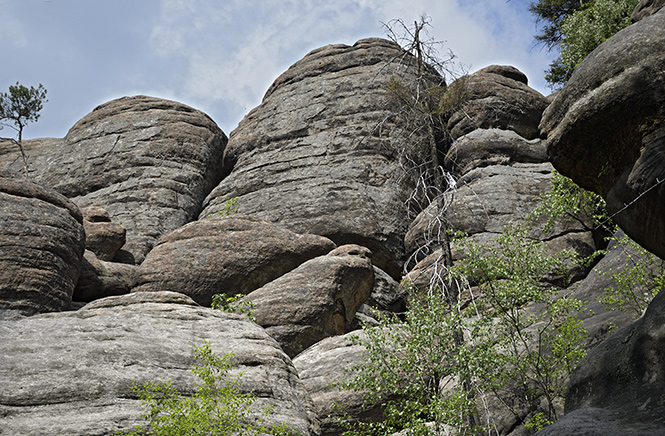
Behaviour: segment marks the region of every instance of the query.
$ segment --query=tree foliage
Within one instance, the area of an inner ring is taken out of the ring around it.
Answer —
[[[10,85],[8,94],[4,92],[0,93],[0,122],[4,125],[9,126],[17,131],[18,137],[18,142],[21,143],[23,130],[26,125],[31,122],[35,122],[39,119],[41,111],[46,100],[46,90],[40,83],[36,89],[32,86],[28,87],[21,85],[17,82],[16,85]]]
[[[557,47],[562,38],[562,33],[561,26],[564,20],[582,7],[584,3],[588,3],[589,0],[540,0],[530,4],[529,11],[536,16],[537,23],[544,23],[540,34],[536,35],[536,40],[544,45],[551,50]]]
[[[289,429],[285,426],[277,426],[271,429],[249,422],[247,418],[252,411],[251,406],[255,398],[250,394],[241,393],[238,388],[238,379],[229,379],[228,374],[231,367],[231,355],[218,356],[212,352],[209,344],[205,343],[200,346],[195,346],[194,358],[200,362],[193,365],[191,372],[200,379],[196,385],[196,393],[191,396],[181,395],[171,382],[134,384],[133,390],[148,411],[142,417],[149,422],[147,427],[142,427],[130,432],[118,432],[117,435],[132,436],[150,435],[161,436],[181,436],[200,435],[211,436],[215,435],[222,436],[260,435],[264,434],[287,435]]]
[[[543,275],[564,275],[573,255],[565,251],[549,254],[542,242],[530,240],[525,227],[508,227],[491,246],[480,245],[471,238],[460,239],[455,244],[465,255],[447,273],[448,289],[432,288],[422,296],[406,284],[410,294],[409,305],[404,320],[385,316],[378,327],[365,326],[366,340],[362,341],[367,349],[369,364],[355,367],[356,377],[345,386],[370,392],[369,401],[382,397],[396,398],[385,405],[386,421],[379,423],[347,425],[350,434],[388,435],[405,429],[416,435],[442,434],[444,430],[450,434],[467,435],[494,433],[494,418],[484,404],[489,394],[501,400],[509,411],[521,411],[518,420],[527,417],[537,426],[557,419],[565,388],[566,377],[585,354],[581,344],[585,334],[577,315],[584,307],[579,300],[559,295],[560,290],[541,281]],[[461,289],[457,297],[451,298],[451,289]],[[540,406],[544,398],[546,407]]]
[[[622,236],[610,238],[618,248],[622,250],[626,260],[626,264],[622,268],[609,271],[601,274],[610,277],[615,284],[606,289],[603,296],[598,299],[608,310],[629,311],[640,317],[649,304],[657,294],[665,288],[665,261],[649,252],[631,239],[626,235]]]
[[[631,24],[630,17],[639,0],[540,0],[530,5],[530,11],[536,16],[537,20],[546,22],[541,34],[536,36],[536,40],[546,45],[550,50],[557,49],[561,55],[550,64],[545,77],[552,88],[557,88],[566,83],[579,63],[598,46],[622,29]]]

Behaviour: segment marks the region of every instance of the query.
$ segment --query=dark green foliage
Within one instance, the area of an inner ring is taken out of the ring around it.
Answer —
[[[536,15],[537,19],[546,21],[550,23],[544,27],[542,34],[536,36],[537,40],[544,44],[550,49],[557,48],[561,55],[551,63],[545,77],[552,88],[557,88],[566,83],[579,63],[598,46],[622,29],[631,24],[630,17],[639,0],[593,0],[589,1],[561,0],[541,0],[536,4],[532,4],[530,10]]]
[[[9,93],[0,93],[0,122],[13,128],[18,132],[18,142],[22,142],[22,133],[23,129],[28,123],[37,121],[40,116],[39,112],[43,109],[43,103],[47,102],[46,97],[46,90],[40,83],[36,89],[32,86],[28,88],[18,83],[9,87]]]
[[[536,17],[537,22],[544,23],[540,34],[536,35],[536,40],[540,43],[544,44],[550,50],[556,48],[562,37],[562,33],[561,26],[564,19],[582,7],[584,3],[588,3],[589,0],[540,0],[537,2],[532,2],[528,10]]]

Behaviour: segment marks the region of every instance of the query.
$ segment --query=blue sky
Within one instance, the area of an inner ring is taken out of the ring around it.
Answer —
[[[444,43],[471,72],[492,64],[511,64],[527,74],[531,86],[544,94],[549,93],[542,76],[553,55],[534,43],[535,23],[528,11],[529,0],[484,0],[475,2],[451,0],[70,0],[0,0],[0,40],[1,44],[0,91],[7,91],[9,85],[19,82],[27,86],[42,83],[48,90],[48,99],[39,121],[24,129],[24,138],[62,137],[75,122],[101,103],[126,95],[144,94],[176,100],[207,112],[228,135],[248,111],[259,104],[264,93],[275,78],[311,50],[327,44],[339,43],[352,44],[361,38],[386,36],[383,23],[399,18],[410,24],[422,14],[431,16],[431,35]],[[14,131],[5,127],[0,136],[14,136]]]

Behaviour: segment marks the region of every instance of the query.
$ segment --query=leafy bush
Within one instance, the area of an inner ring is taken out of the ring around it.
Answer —
[[[229,297],[222,293],[220,294],[214,294],[212,297],[212,302],[211,307],[214,309],[220,310],[231,313],[239,313],[247,315],[252,321],[256,321],[256,319],[253,315],[254,306],[252,300],[240,301],[245,295],[239,294]]]
[[[456,242],[465,255],[447,273],[447,289],[435,288],[420,296],[407,285],[410,294],[409,307],[404,319],[381,318],[379,327],[364,327],[367,339],[361,342],[367,348],[368,364],[352,368],[357,377],[341,385],[347,388],[369,391],[368,401],[389,397],[396,398],[385,404],[385,421],[381,423],[346,425],[348,434],[386,435],[405,429],[417,435],[438,434],[444,428],[459,435],[485,434],[493,429],[493,419],[484,406],[486,395],[492,393],[513,410],[525,410],[532,415],[532,427],[557,420],[557,406],[562,401],[566,377],[585,354],[581,343],[586,334],[577,316],[583,306],[580,301],[559,295],[559,289],[539,281],[545,275],[565,275],[566,266],[574,256],[566,251],[549,255],[542,243],[527,239],[525,227],[506,228],[494,246],[481,246],[469,237]],[[543,411],[539,405],[544,397],[547,405]],[[539,306],[538,310],[528,310],[534,304]]]
[[[663,260],[649,252],[624,234],[621,238],[612,238],[624,252],[628,263],[622,269],[610,271],[602,274],[610,277],[616,284],[606,290],[603,296],[598,300],[610,310],[630,311],[640,316],[652,300],[665,286],[665,264]]]
[[[218,356],[212,352],[209,344],[205,343],[195,347],[194,357],[201,362],[192,366],[191,372],[199,378],[196,393],[192,396],[182,396],[170,382],[135,384],[132,389],[148,410],[142,417],[149,422],[147,427],[140,427],[130,432],[117,432],[116,435],[133,436],[147,435],[166,436],[188,436],[192,435],[221,436],[257,435],[264,434],[287,435],[289,429],[285,426],[277,426],[270,429],[247,421],[254,398],[251,394],[239,393],[237,379],[228,379],[231,355]]]

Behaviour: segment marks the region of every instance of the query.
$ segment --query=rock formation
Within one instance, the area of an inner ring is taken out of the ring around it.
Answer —
[[[665,44],[665,10],[655,7],[638,22],[619,32],[596,49],[578,66],[570,80],[558,94],[543,116],[540,129],[547,134],[548,151],[554,165],[580,185],[596,191],[607,199],[608,209],[625,232],[643,246],[661,257],[665,256],[665,212],[663,208],[665,171],[662,157],[665,135]],[[575,434],[598,435],[665,435],[665,410],[662,393],[665,388],[665,360],[663,356],[663,295],[659,294],[652,302],[643,317],[617,332],[591,350],[572,376],[566,399],[566,417],[537,434],[549,436]],[[635,12],[642,11],[652,2],[644,1]]]
[[[406,119],[385,91],[387,84],[414,79],[413,59],[390,41],[366,38],[351,46],[331,45],[312,51],[274,81],[260,105],[247,115],[228,139],[207,115],[179,103],[143,96],[122,98],[99,106],[72,127],[66,137],[27,141],[28,179],[17,151],[0,144],[0,395],[0,434],[108,435],[140,424],[141,405],[131,389],[132,382],[171,380],[184,395],[193,393],[192,344],[208,343],[216,354],[232,354],[232,376],[240,375],[240,390],[256,395],[254,420],[267,406],[273,410],[266,424],[287,423],[300,436],[339,435],[339,420],[372,422],[380,420],[382,399],[366,405],[362,394],[332,384],[350,377],[349,368],[366,363],[364,346],[348,342],[362,323],[376,324],[376,310],[400,314],[407,309],[407,290],[396,282],[406,273],[417,289],[426,289],[437,271],[460,257],[453,242],[450,256],[447,251],[447,230],[462,230],[480,242],[491,242],[504,226],[521,222],[535,207],[534,201],[551,188],[553,167],[606,197],[624,230],[658,255],[664,250],[662,149],[665,143],[664,11],[659,0],[644,0],[635,12],[640,21],[615,36],[588,57],[546,111],[549,100],[528,87],[525,75],[511,66],[490,66],[460,80],[469,101],[449,118],[450,142],[435,144],[453,189],[438,201],[413,211],[406,206],[416,182],[402,169],[405,157],[425,166],[432,165],[431,143],[405,133]],[[538,434],[664,434],[662,393],[665,389],[662,294],[642,316],[607,312],[596,299],[612,281],[607,272],[627,262],[627,254],[612,244],[593,268],[579,267],[568,277],[541,277],[566,288],[561,292],[588,302],[594,313],[584,315],[591,351],[571,379],[564,419]],[[584,257],[599,248],[588,217],[558,220],[548,232],[534,228],[527,237],[544,242],[551,251],[570,249]],[[489,397],[488,404],[503,436],[523,436],[523,423],[534,411],[513,411]],[[253,303],[254,323],[246,316],[207,308],[215,293],[246,294],[241,301]],[[237,200],[238,213],[223,216],[230,199]],[[611,323],[622,329],[607,339]]]
[[[608,211],[631,238],[661,257],[665,256],[665,184],[665,165],[661,156],[665,141],[665,75],[660,73],[665,70],[665,11],[661,10],[622,30],[592,52],[575,70],[574,74],[544,113],[540,128],[547,137],[549,155],[555,167],[582,187],[596,192],[606,197]]]
[[[62,141],[50,141],[47,146],[35,147],[33,151],[28,150],[30,177],[37,183],[54,189],[69,198],[80,207],[97,206],[105,209],[113,222],[124,227],[127,232],[127,242],[118,256],[125,263],[140,263],[158,237],[181,226],[194,219],[200,211],[201,202],[221,178],[221,158],[228,138],[206,114],[180,103],[144,96],[122,98],[100,105],[74,125]],[[22,163],[15,159],[4,159],[4,170],[22,174]]]
[[[229,197],[238,197],[238,211],[279,224],[299,233],[312,233],[326,236],[339,245],[350,243],[362,244],[372,250],[374,262],[395,278],[400,277],[403,260],[403,238],[409,223],[405,202],[413,187],[400,168],[399,155],[402,149],[421,147],[416,140],[403,138],[404,123],[395,114],[384,90],[393,75],[404,81],[413,80],[413,73],[399,60],[405,58],[398,45],[382,39],[367,39],[350,46],[338,44],[314,50],[280,76],[268,90],[261,105],[251,111],[232,134],[224,156],[226,176],[205,201],[201,218],[217,211]]]
[[[70,306],[74,289],[79,278],[85,241],[81,212],[77,206],[58,193],[30,182],[14,178],[0,178],[0,202],[2,213],[0,217],[0,311],[11,310],[25,315],[64,310]]]
[[[183,292],[202,305],[210,306],[213,294],[224,293],[229,297],[238,294],[247,294],[290,271],[309,259],[328,253],[335,245],[325,237],[313,235],[300,235],[254,217],[237,214],[232,216],[220,217],[190,223],[162,237],[138,269],[137,285],[132,292],[165,291]]]
[[[128,429],[140,423],[141,403],[131,391],[133,382],[172,380],[176,388],[183,392],[190,392],[195,378],[188,369],[192,363],[193,344],[209,343],[213,351],[221,355],[233,353],[234,368],[231,377],[241,374],[240,392],[252,392],[259,398],[255,403],[258,412],[272,406],[275,412],[267,418],[267,425],[282,423],[289,425],[302,436],[319,434],[317,419],[311,402],[290,360],[271,337],[244,316],[201,307],[183,294],[162,292],[158,293],[138,293],[98,300],[77,311],[35,316],[16,321],[0,321],[0,329],[3,339],[0,343],[0,427],[5,435],[113,435],[115,430]]]
[[[318,257],[304,263],[297,268],[251,293],[245,298],[253,303],[257,323],[265,328],[267,332],[277,340],[288,355],[292,357],[325,337],[344,334],[358,309],[370,297],[374,282],[374,272],[371,262],[371,253],[367,248],[354,245],[345,245],[332,251],[325,256]]]

